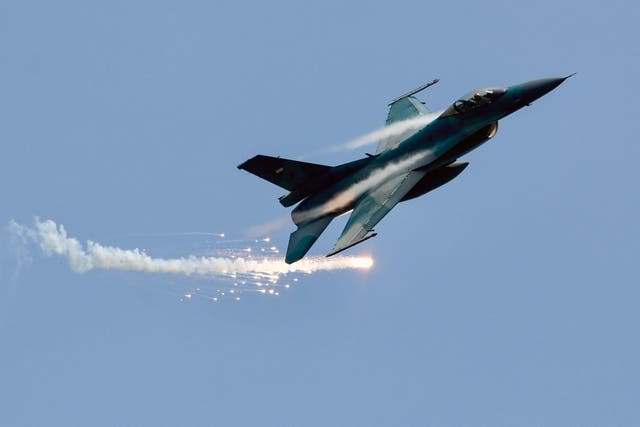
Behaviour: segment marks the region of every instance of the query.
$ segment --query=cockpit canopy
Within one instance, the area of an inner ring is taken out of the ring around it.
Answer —
[[[456,114],[465,113],[476,110],[484,106],[491,104],[505,93],[507,89],[501,88],[487,88],[469,93],[453,103],[443,114],[443,116],[447,116]]]

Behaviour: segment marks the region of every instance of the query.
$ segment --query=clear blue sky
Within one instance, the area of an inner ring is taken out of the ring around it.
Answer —
[[[632,1],[542,1],[530,2],[323,2],[5,1],[0,4],[0,224],[13,220],[30,224],[34,215],[64,223],[73,236],[126,247],[152,245],[159,255],[184,255],[196,243],[143,237],[154,233],[202,230],[242,235],[247,228],[287,214],[276,199],[282,192],[235,167],[256,152],[297,158],[376,128],[384,122],[388,100],[434,77],[442,80],[424,96],[431,108],[443,108],[469,89],[579,73],[536,104],[502,121],[497,137],[465,158],[472,164],[457,180],[425,197],[400,206],[376,228],[381,234],[351,253],[372,253],[377,263],[371,272],[320,273],[304,278],[302,285],[276,298],[247,298],[237,304],[181,303],[177,295],[182,286],[215,286],[204,280],[110,271],[71,272],[63,260],[31,252],[32,263],[16,274],[16,254],[3,231],[0,253],[0,424],[10,426],[305,425],[309,426],[640,425],[640,309],[640,230],[638,80],[640,75],[639,6]],[[361,151],[312,157],[306,160],[335,164],[362,156]],[[320,255],[330,248],[341,228],[334,223],[312,251]],[[292,227],[271,234],[278,246],[284,247]]]

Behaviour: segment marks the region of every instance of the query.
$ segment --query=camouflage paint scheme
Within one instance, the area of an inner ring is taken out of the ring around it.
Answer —
[[[375,154],[349,163],[333,167],[261,155],[256,156],[237,166],[290,191],[279,199],[283,206],[288,207],[300,202],[292,212],[292,221],[299,227],[290,236],[285,262],[292,263],[302,259],[334,217],[353,211],[334,248],[327,256],[335,254],[375,236],[373,228],[396,204],[422,195],[452,180],[462,172],[469,163],[455,161],[493,137],[497,132],[499,120],[527,105],[551,91],[571,76],[542,79],[502,88],[490,88],[474,91],[457,100],[439,116],[418,130],[411,130],[381,140]],[[434,81],[391,101],[386,124],[390,125],[430,114],[429,110],[413,95],[438,81]]]

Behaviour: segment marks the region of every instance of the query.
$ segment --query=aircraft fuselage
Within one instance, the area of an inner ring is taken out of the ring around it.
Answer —
[[[537,80],[504,88],[485,88],[470,93],[457,100],[442,113],[433,114],[413,95],[437,82],[437,79],[391,101],[385,131],[389,135],[381,140],[374,155],[337,166],[330,166],[271,156],[257,155],[237,166],[289,191],[278,199],[285,208],[299,203],[291,215],[297,229],[290,234],[285,260],[289,265],[303,258],[334,217],[353,211],[329,256],[339,253],[376,235],[374,228],[398,203],[419,197],[453,180],[467,167],[468,163],[455,161],[493,137],[497,132],[499,120],[541,97],[563,82],[567,77]]]
[[[464,107],[464,101],[457,101],[437,118],[394,148],[383,152],[373,158],[362,167],[303,200],[292,212],[292,219],[296,225],[304,224],[326,216],[338,216],[352,210],[359,199],[371,189],[392,178],[417,169],[429,172],[453,162],[462,155],[476,148],[495,134],[498,120],[516,111],[557,87],[565,78],[538,80],[497,90],[501,96],[493,102],[472,108]],[[478,133],[484,129],[494,133],[478,139]]]

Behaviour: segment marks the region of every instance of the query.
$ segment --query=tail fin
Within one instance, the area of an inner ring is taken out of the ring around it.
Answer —
[[[257,155],[241,164],[238,167],[285,189],[290,191],[294,191],[307,184],[312,180],[328,172],[333,167],[322,165],[261,155]]]
[[[285,261],[288,265],[302,259],[329,224],[334,217],[326,216],[298,227],[298,228],[295,232],[291,233],[287,250]]]

